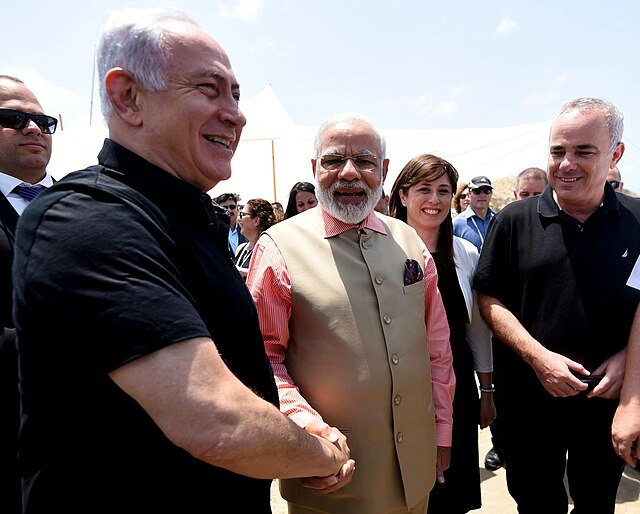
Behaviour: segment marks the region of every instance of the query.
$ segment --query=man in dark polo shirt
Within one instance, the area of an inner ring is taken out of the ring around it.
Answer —
[[[353,466],[342,438],[329,426],[316,423],[304,431],[279,412],[275,383],[264,349],[253,300],[230,258],[227,245],[228,217],[212,203],[206,192],[231,175],[230,162],[246,121],[238,106],[239,87],[224,49],[190,19],[178,12],[155,10],[127,10],[114,14],[102,30],[97,50],[103,110],[110,132],[98,159],[100,164],[68,175],[28,205],[18,225],[14,263],[15,317],[19,346],[22,421],[19,444],[25,513],[155,513],[270,512],[270,477],[334,476],[346,465]],[[243,326],[241,335],[233,327]]]
[[[479,291],[481,312],[499,341],[509,349],[504,355],[502,400],[506,411],[507,480],[510,493],[517,502],[519,513],[567,513],[568,499],[563,480],[566,471],[575,513],[614,513],[617,489],[624,463],[612,449],[611,424],[620,391],[630,330],[640,295],[625,284],[640,252],[640,200],[616,194],[606,179],[609,168],[615,166],[624,153],[622,116],[611,103],[595,98],[581,98],[565,104],[552,126],[549,143],[548,174],[550,185],[541,196],[509,204],[496,216],[489,229],[473,285]]]

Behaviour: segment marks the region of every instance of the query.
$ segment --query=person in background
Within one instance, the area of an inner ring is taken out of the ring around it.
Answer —
[[[237,222],[238,209],[239,205],[239,195],[232,193],[223,193],[216,198],[215,202],[223,208],[227,210],[230,219],[228,236],[229,248],[232,256],[235,256],[238,245],[247,242],[247,238],[241,233],[241,229]]]
[[[548,184],[548,179],[545,171],[536,167],[532,167],[524,170],[517,175],[514,186],[514,196],[515,200],[523,200],[531,197],[541,195]]]
[[[413,228],[400,221],[374,212],[388,168],[385,138],[362,115],[342,114],[323,122],[316,135],[312,165],[317,184],[319,207],[284,221],[268,229],[257,242],[246,282],[257,305],[265,346],[275,374],[283,412],[302,427],[317,418],[344,431],[357,466],[355,473],[339,476],[347,484],[336,492],[325,484],[296,480],[280,480],[281,494],[289,503],[289,513],[425,513],[430,489],[448,467],[451,441],[451,405],[455,384],[446,316],[438,288],[434,261]]]
[[[284,219],[284,209],[281,203],[277,201],[271,203],[273,209],[278,222]]]
[[[17,443],[20,414],[18,387],[18,360],[15,329],[12,319],[13,300],[12,295],[13,288],[11,275],[16,225],[20,216],[31,200],[47,187],[52,185],[53,179],[46,169],[52,153],[52,136],[57,126],[57,119],[45,114],[38,100],[21,79],[6,75],[0,75],[0,192],[0,279],[2,285],[0,289],[0,404],[2,408],[2,421],[0,425],[0,474],[3,478],[0,490],[0,513],[15,514],[21,512],[21,490],[17,456]]]
[[[465,210],[469,205],[470,201],[469,196],[468,183],[462,181],[457,188],[452,200],[452,204],[456,214],[459,214]]]
[[[478,424],[482,430],[491,424],[496,414],[493,397],[491,334],[479,312],[475,293],[470,286],[479,257],[477,249],[468,241],[453,235],[451,207],[452,196],[458,180],[458,172],[449,162],[434,155],[423,154],[409,160],[396,179],[391,192],[390,207],[393,216],[407,223],[416,230],[435,260],[438,276],[438,287],[441,293],[448,321],[456,384],[453,406],[453,429],[450,467],[444,473],[444,483],[436,483],[430,494],[428,514],[452,514],[465,513],[481,507],[478,437]],[[480,386],[480,399],[476,379]]]
[[[615,193],[607,180],[608,171],[617,164],[624,152],[622,114],[609,102],[596,98],[579,98],[565,104],[553,122],[549,136],[548,175],[550,186],[537,198],[509,203],[497,215],[489,228],[473,284],[478,291],[481,312],[498,341],[505,345],[501,374],[507,456],[506,472],[508,488],[521,513],[567,513],[568,497],[564,482],[565,471],[575,513],[613,514],[624,461],[612,450],[611,427],[623,381],[627,347],[640,296],[640,292],[626,284],[640,253],[640,200]]]
[[[19,448],[25,514],[108,512],[233,512],[270,513],[270,487],[272,477],[320,476],[330,484],[350,460],[345,438],[326,424],[308,425],[305,431],[279,412],[277,392],[260,333],[255,306],[229,255],[227,212],[214,204],[206,192],[231,175],[231,161],[247,119],[239,109],[240,88],[224,48],[184,13],[160,9],[127,9],[113,13],[101,29],[96,52],[103,113],[110,131],[95,165],[66,176],[37,197],[24,212],[17,227],[14,264],[14,315],[18,344],[22,419]]]
[[[607,180],[611,185],[615,191],[621,193],[623,192],[624,184],[621,178],[621,174],[617,166],[610,169],[607,176]]]
[[[474,244],[480,253],[489,226],[495,215],[494,211],[489,207],[493,192],[493,188],[490,180],[485,176],[476,176],[468,184],[470,199],[469,207],[463,211],[453,219],[454,234],[467,240]]]
[[[266,199],[250,199],[239,212],[239,217],[238,221],[242,234],[249,240],[238,246],[234,261],[235,264],[242,277],[246,279],[248,269],[254,247],[260,234],[279,221],[271,204]]]
[[[382,191],[381,197],[374,207],[375,211],[385,215],[389,215],[389,195],[385,194],[384,188]]]
[[[315,186],[311,183],[307,182],[298,182],[291,188],[286,209],[285,210],[284,219],[290,218],[309,209],[317,207],[317,202]]]

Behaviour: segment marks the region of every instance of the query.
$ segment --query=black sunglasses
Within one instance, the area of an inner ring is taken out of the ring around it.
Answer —
[[[459,198],[462,200],[466,199],[467,198],[467,194],[466,193],[462,193]]]
[[[41,132],[47,134],[53,134],[57,127],[58,119],[42,114],[27,113],[12,109],[0,109],[0,124],[2,127],[17,130],[21,130],[25,128],[29,121],[33,121],[38,127]]]
[[[239,214],[239,218],[242,219],[245,217],[254,217],[255,215],[255,214],[242,211],[240,211]]]
[[[485,193],[483,194],[490,194],[492,193],[492,189],[488,187],[480,187],[478,188],[477,188],[470,190],[470,193],[478,195],[477,194]]]
[[[230,204],[232,205],[222,206],[222,207],[227,210],[230,211],[235,210],[237,207],[238,206],[234,204]]]
[[[612,186],[614,190],[618,188],[620,185],[620,181],[616,180],[612,180],[608,181],[611,186]]]

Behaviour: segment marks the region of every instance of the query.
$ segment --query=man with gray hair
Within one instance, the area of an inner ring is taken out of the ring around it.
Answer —
[[[532,167],[524,170],[517,175],[514,186],[514,194],[515,200],[522,200],[542,194],[548,183],[547,175],[545,171],[536,167]]]
[[[611,426],[623,380],[627,346],[640,292],[625,285],[640,252],[640,200],[616,194],[606,180],[609,169],[617,164],[624,152],[622,115],[613,104],[598,98],[579,98],[566,104],[552,124],[549,140],[548,173],[550,187],[534,200],[509,203],[496,217],[488,232],[473,284],[479,294],[480,311],[504,349],[502,372],[502,400],[506,415],[505,443],[507,451],[506,472],[509,491],[517,503],[519,513],[567,513],[568,497],[563,480],[565,469],[575,513],[613,514],[624,462],[612,449]]]
[[[317,207],[282,222],[264,232],[255,247],[247,284],[255,300],[268,356],[274,370],[282,411],[303,428],[314,420],[322,420],[347,434],[350,451],[358,466],[354,474],[340,474],[340,491],[330,484],[297,480],[281,481],[281,494],[289,503],[289,513],[424,513],[435,478],[441,482],[450,457],[453,392],[455,385],[447,321],[439,291],[434,261],[414,229],[400,221],[374,212],[388,168],[384,138],[369,121],[359,115],[345,114],[329,118],[317,132],[312,168],[316,181]]]
[[[246,121],[238,105],[240,89],[225,50],[192,20],[178,12],[153,9],[119,11],[104,25],[97,49],[101,96],[110,134],[98,157],[99,164],[66,176],[29,204],[18,226],[14,264],[15,312],[21,375],[22,426],[19,444],[25,513],[150,512],[233,512],[270,513],[270,478],[321,477],[330,486],[338,482],[337,474],[353,469],[345,437],[318,420],[302,429],[278,411],[277,392],[260,333],[255,306],[229,255],[227,239],[229,219],[224,210],[214,205],[206,192],[231,175],[230,163]]]

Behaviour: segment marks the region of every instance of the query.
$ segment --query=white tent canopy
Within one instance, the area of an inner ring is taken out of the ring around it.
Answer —
[[[296,126],[279,101],[272,87],[269,85],[257,96],[241,104],[248,121],[233,162],[233,174],[230,179],[219,184],[210,192],[214,196],[226,192],[240,193],[242,201],[258,197],[286,203],[290,188],[298,181],[314,181],[310,161],[313,156],[313,142],[317,127]],[[432,153],[449,160],[459,171],[461,180],[468,180],[472,177],[481,174],[493,179],[514,175],[525,168],[533,166],[546,167],[547,146],[550,121],[501,128],[447,129],[404,129],[386,130],[380,127],[387,141],[387,155],[390,159],[389,173],[385,182],[387,192],[391,189],[393,182],[406,162],[413,157],[422,153]]]
[[[209,193],[213,196],[226,192],[240,193],[242,201],[257,197],[286,202],[290,188],[297,181],[313,181],[310,159],[313,155],[313,142],[317,127],[299,126],[291,119],[277,97],[271,85],[267,85],[259,95],[242,102],[242,109],[248,120],[232,163],[233,174],[230,179],[219,184]],[[390,159],[389,173],[385,184],[388,192],[399,172],[409,159],[421,153],[433,153],[450,161],[459,171],[461,180],[467,180],[474,176],[482,174],[493,180],[505,176],[511,176],[532,165],[545,168],[550,121],[500,128],[448,129],[387,129],[380,127],[387,140],[387,155]],[[56,134],[52,159],[49,168],[54,177],[59,178],[69,172],[96,163],[96,157],[108,132],[102,121],[89,127],[87,120],[82,120]]]

